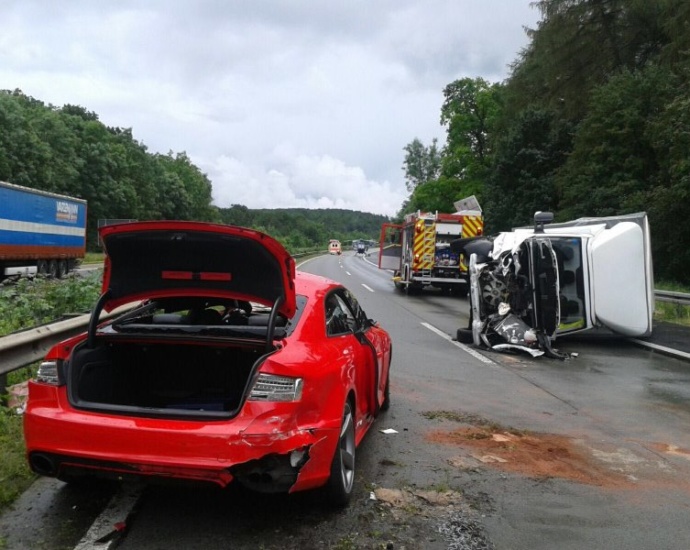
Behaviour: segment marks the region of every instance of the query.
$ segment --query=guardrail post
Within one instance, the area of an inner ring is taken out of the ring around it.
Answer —
[[[1,374],[0,377],[0,402],[4,405],[6,405],[7,399],[6,400],[7,386],[7,374]]]

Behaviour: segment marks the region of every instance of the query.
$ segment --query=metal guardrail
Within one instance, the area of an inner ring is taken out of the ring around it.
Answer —
[[[78,335],[86,329],[91,315],[85,314],[76,317],[16,333],[0,338],[0,375],[4,375],[12,371],[23,367],[41,359],[45,356],[52,346],[69,337]]]
[[[4,376],[8,373],[31,364],[42,359],[52,346],[67,338],[78,335],[86,330],[91,315],[86,314],[5,336],[0,338],[0,394],[4,393]],[[681,305],[690,305],[690,294],[670,291],[655,290],[655,300],[674,303]],[[102,321],[109,316],[103,316]]]
[[[655,290],[655,299],[658,301],[673,303],[680,305],[690,305],[690,294],[672,291],[667,291]]]

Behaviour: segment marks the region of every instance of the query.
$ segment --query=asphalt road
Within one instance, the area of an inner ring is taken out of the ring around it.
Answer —
[[[325,508],[316,494],[264,498],[241,491],[171,487],[66,487],[52,480],[41,480],[0,521],[0,532],[7,550],[30,548],[97,548],[152,549],[278,548],[505,549],[676,549],[690,547],[690,434],[690,363],[621,340],[599,335],[559,341],[557,347],[579,355],[567,361],[478,352],[450,340],[467,319],[467,300],[430,293],[411,297],[395,291],[389,275],[349,252],[339,256],[322,256],[300,267],[341,281],[355,292],[367,313],[391,332],[394,341],[391,409],[382,415],[358,451],[357,491],[348,510],[337,512]],[[99,534],[87,537],[90,524],[99,517]]]

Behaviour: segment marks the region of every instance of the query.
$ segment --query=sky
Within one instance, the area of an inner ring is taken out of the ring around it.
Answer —
[[[443,145],[446,131],[439,121],[444,86],[465,76],[499,82],[509,77],[509,66],[529,42],[524,28],[535,28],[540,16],[529,0],[60,0],[0,0],[0,89],[17,90],[52,106],[77,105],[97,114],[102,123],[112,127],[131,128],[134,138],[154,153],[184,152],[212,182],[214,205],[225,208],[237,203],[252,208],[339,208],[394,216],[407,198],[403,167],[405,145],[417,138],[429,146],[435,137]]]

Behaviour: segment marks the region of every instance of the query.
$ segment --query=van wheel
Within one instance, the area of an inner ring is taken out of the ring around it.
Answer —
[[[326,496],[330,504],[336,507],[343,507],[347,505],[353,492],[355,471],[355,430],[353,413],[351,405],[348,400],[344,407],[339,439],[332,462],[330,477],[326,487]]]
[[[464,344],[471,344],[474,342],[472,329],[457,328],[456,339],[457,341]]]

